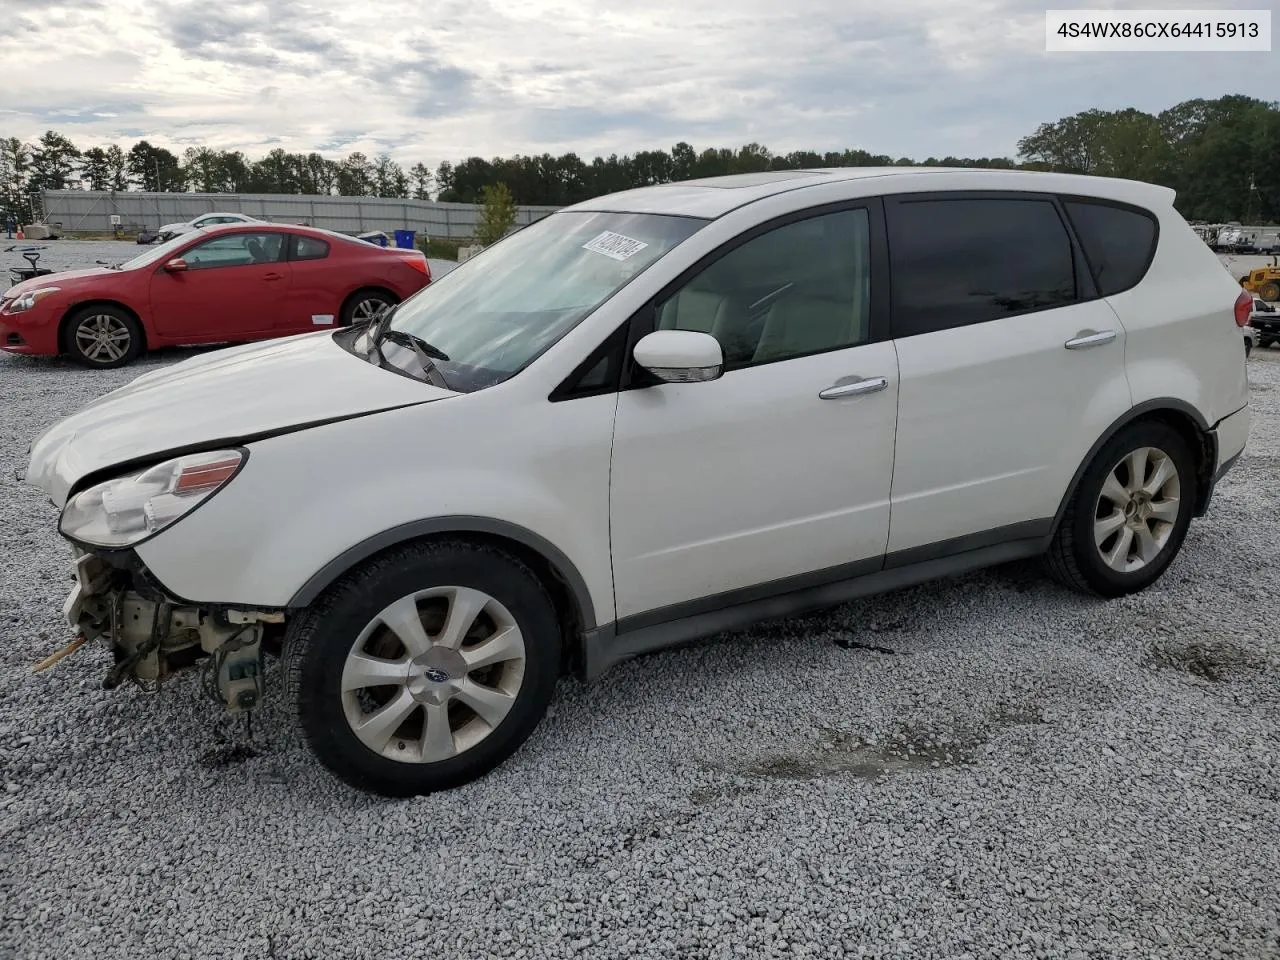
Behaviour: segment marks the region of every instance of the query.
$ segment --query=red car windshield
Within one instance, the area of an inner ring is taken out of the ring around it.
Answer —
[[[167,259],[174,250],[190,242],[197,235],[193,233],[185,233],[156,246],[148,248],[145,252],[121,264],[118,269],[127,270],[144,267]]]

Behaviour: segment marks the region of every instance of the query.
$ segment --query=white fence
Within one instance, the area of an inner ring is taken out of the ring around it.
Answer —
[[[403,229],[440,239],[468,239],[474,237],[480,209],[478,205],[388,198],[323,196],[84,191],[43,191],[45,222],[59,224],[64,232],[112,233],[112,214],[121,217],[121,229],[130,234],[172,222],[182,222],[212,211],[242,213],[269,221],[303,224],[346,233]],[[558,208],[547,206],[519,206],[515,225],[524,226],[547,215]]]

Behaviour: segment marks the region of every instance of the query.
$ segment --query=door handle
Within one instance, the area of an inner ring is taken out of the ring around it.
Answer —
[[[887,388],[888,384],[887,378],[883,377],[859,379],[852,382],[834,385],[823,390],[819,394],[820,399],[835,399],[852,396],[856,396],[878,392]]]
[[[1085,349],[1110,343],[1116,339],[1117,333],[1113,330],[1082,334],[1065,342],[1064,346],[1070,350]]]
[[[283,275],[279,273],[272,272],[264,275],[263,280],[271,281],[283,279]]]

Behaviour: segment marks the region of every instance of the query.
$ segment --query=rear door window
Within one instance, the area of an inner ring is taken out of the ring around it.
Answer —
[[[1153,259],[1157,237],[1157,222],[1151,214],[1133,208],[1104,203],[1071,199],[1063,202],[1077,233],[1098,285],[1099,291],[1103,296],[1113,295],[1132,288],[1140,282]]]
[[[1071,240],[1055,204],[1049,199],[1022,197],[998,198],[919,198],[895,197],[886,205],[893,286],[893,328],[895,337],[911,336],[1069,305],[1077,300],[1075,266]]]

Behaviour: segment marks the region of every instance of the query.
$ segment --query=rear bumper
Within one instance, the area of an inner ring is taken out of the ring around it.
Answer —
[[[1220,421],[1213,429],[1217,454],[1214,481],[1221,478],[1239,458],[1246,446],[1250,430],[1251,422],[1250,409],[1247,405]]]
[[[1208,479],[1208,487],[1198,499],[1199,503],[1194,515],[1202,516],[1207,512],[1218,483],[1239,460],[1245,448],[1250,428],[1250,411],[1248,405],[1220,421],[1210,432],[1213,438],[1216,451],[1216,459],[1214,468]]]

